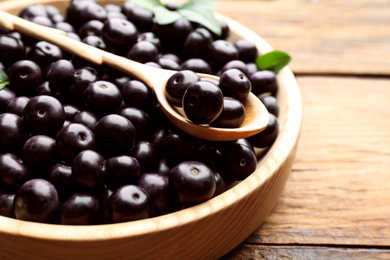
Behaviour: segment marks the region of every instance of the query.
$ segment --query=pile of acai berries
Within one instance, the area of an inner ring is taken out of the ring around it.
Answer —
[[[193,71],[217,75],[229,74],[245,80],[245,86],[262,100],[270,113],[269,125],[264,131],[250,138],[227,142],[215,142],[197,139],[183,132],[170,123],[161,111],[153,93],[143,82],[107,67],[89,63],[47,42],[36,40],[16,32],[11,32],[1,29],[0,42],[0,67],[8,76],[9,84],[0,90],[0,215],[27,221],[72,225],[102,224],[137,220],[169,213],[201,203],[225,191],[232,183],[245,179],[256,169],[258,160],[254,148],[267,148],[274,142],[278,134],[278,103],[274,96],[277,90],[277,80],[274,72],[268,71],[259,71],[254,63],[258,53],[256,45],[244,39],[233,43],[228,40],[229,26],[221,20],[222,34],[218,36],[202,26],[182,18],[171,24],[161,25],[156,23],[152,13],[127,1],[122,6],[110,5],[102,6],[92,0],[78,0],[70,3],[63,15],[53,6],[37,5],[26,7],[18,15],[33,22],[66,31],[69,37],[128,58],[153,66],[180,71],[172,82],[167,94],[174,105],[181,105],[182,90],[175,91],[175,85],[182,86],[194,80],[199,85],[212,83],[218,86],[218,82],[195,78]],[[238,107],[234,97],[229,97],[233,108]],[[170,9],[177,8],[169,4]],[[242,119],[241,111],[238,121]]]

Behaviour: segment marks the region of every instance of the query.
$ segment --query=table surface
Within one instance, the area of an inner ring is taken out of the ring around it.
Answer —
[[[297,153],[291,174],[284,191],[274,210],[260,227],[243,243],[223,258],[230,259],[390,259],[390,253],[390,1],[384,0],[217,0],[216,10],[240,22],[259,34],[274,48],[288,52],[293,58],[290,67],[296,76],[303,100],[303,124]]]

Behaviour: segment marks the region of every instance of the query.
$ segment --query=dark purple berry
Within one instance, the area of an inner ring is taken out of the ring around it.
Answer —
[[[263,71],[258,71],[250,75],[250,80],[252,84],[252,92],[256,95],[260,95],[266,93],[274,93],[277,89],[277,80],[276,75],[274,72],[265,70]]]
[[[245,119],[245,109],[243,105],[239,100],[229,97],[224,97],[224,101],[222,113],[219,115],[215,121],[213,121],[211,125],[215,127],[230,128],[237,128],[241,126]]]
[[[72,172],[72,175],[76,182],[84,187],[91,189],[96,189],[101,187],[105,183],[106,179],[105,159],[101,155],[95,151],[91,150],[84,150],[77,155],[73,160],[71,168]]]
[[[56,143],[54,139],[48,136],[44,135],[36,135],[31,137],[24,143],[23,150],[23,157],[25,162],[30,168],[34,169],[45,170],[49,168],[55,162],[57,158],[56,147]],[[43,173],[36,173],[41,175]]]
[[[205,201],[211,198],[215,191],[216,185],[214,176],[212,170],[206,165],[200,162],[194,161],[184,161],[175,166],[171,171],[169,175],[169,180],[172,184],[178,195],[180,202],[187,205],[197,204]]]
[[[50,223],[57,212],[59,207],[59,203],[58,194],[54,186],[49,182],[43,179],[31,179],[23,184],[17,191],[15,195],[14,202],[14,209],[15,217],[21,220],[39,222],[46,223]]]
[[[14,90],[19,94],[28,96],[32,95],[37,87],[42,81],[42,73],[41,69],[38,64],[33,61],[29,60],[19,60],[11,65],[11,66],[8,70],[8,74],[10,85],[10,87]]]
[[[252,87],[251,83],[247,76],[242,71],[232,68],[234,69],[229,69],[223,72],[220,77],[219,86],[221,89],[225,97],[226,96],[235,98],[239,100],[243,100],[247,98],[247,97],[251,91]]]
[[[14,114],[10,113],[4,113],[0,115],[0,153],[7,153],[9,152],[17,154],[21,152],[22,147],[27,137],[27,132],[24,124],[22,119],[18,116]]]
[[[14,191],[30,178],[31,174],[28,168],[24,163],[21,158],[14,154],[10,153],[0,154],[0,186],[5,188],[8,190],[12,190]]]
[[[98,144],[99,150],[106,155],[118,155],[129,152],[132,148],[136,139],[136,132],[135,128],[131,122],[123,116],[115,114],[110,114],[100,119],[96,124],[93,130]]]
[[[84,101],[87,108],[94,113],[101,116],[113,113],[117,111],[120,106],[122,102],[122,95],[120,91],[116,85],[110,82],[106,81],[97,81],[90,83],[84,92]]]
[[[271,146],[275,141],[278,135],[279,131],[279,125],[278,120],[273,114],[269,114],[269,122],[266,128],[261,132],[248,138],[248,141],[255,147],[261,148],[265,148]]]
[[[57,99],[53,97],[45,95],[37,96],[30,99],[30,101],[25,107],[23,114],[23,119],[25,124],[32,133],[37,134],[42,134],[51,136],[55,136],[59,129],[61,129],[64,123],[65,119],[65,112],[62,103]]]
[[[84,225],[93,224],[96,218],[99,208],[99,202],[97,198],[92,195],[83,193],[76,193],[71,196],[63,203],[61,211],[60,222],[61,224],[70,225]]]
[[[79,153],[84,150],[95,150],[97,147],[95,136],[91,129],[84,125],[79,123],[71,123],[62,128],[58,133],[56,137],[56,142],[57,150],[62,160],[70,162]]]
[[[172,104],[176,106],[181,107],[184,94],[187,89],[191,84],[199,81],[200,79],[198,75],[194,72],[190,70],[183,70],[176,73],[169,78],[167,82],[165,91],[167,100]]]
[[[137,179],[141,174],[141,166],[137,159],[131,156],[121,155],[122,156],[117,156],[109,158],[106,162],[107,184],[108,182],[109,187],[116,188],[123,185],[132,184],[136,183]]]
[[[217,118],[221,113],[223,109],[223,95],[221,89],[217,86],[211,83],[204,81],[198,81],[198,82],[191,84],[187,89],[183,97],[183,108],[186,115],[191,122],[198,124],[209,124]]]
[[[148,218],[150,214],[150,204],[151,204],[149,196],[146,191],[139,187],[131,184],[122,186],[113,192],[109,199],[109,210],[112,222],[116,223],[121,222],[131,221]]]

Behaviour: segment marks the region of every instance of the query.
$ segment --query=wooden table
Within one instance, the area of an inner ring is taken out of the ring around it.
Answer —
[[[303,101],[303,124],[298,150],[291,175],[282,196],[273,211],[261,226],[243,243],[223,258],[228,259],[390,259],[390,253],[390,2],[386,0],[238,0],[218,0],[216,10],[244,24],[259,34],[275,48],[289,53],[293,59],[290,66],[297,78]]]

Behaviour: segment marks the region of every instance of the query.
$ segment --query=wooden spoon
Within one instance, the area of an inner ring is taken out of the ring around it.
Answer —
[[[60,30],[33,23],[16,16],[0,10],[0,26],[12,31],[16,31],[34,38],[52,43],[65,50],[95,64],[103,65],[104,64],[119,70],[132,76],[142,81],[154,91],[163,111],[172,123],[182,130],[193,136],[202,139],[214,141],[230,141],[248,137],[260,132],[267,126],[269,119],[268,111],[259,99],[251,93],[243,103],[246,113],[246,117],[242,125],[238,128],[219,128],[194,124],[187,119],[180,113],[178,109],[169,104],[166,98],[165,91],[165,85],[168,80],[176,71],[156,68],[139,63],[131,60],[102,50],[75,40],[67,36],[65,32]],[[207,77],[219,80],[216,76],[204,74],[197,74],[201,77]]]

